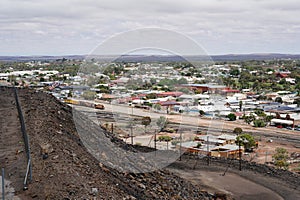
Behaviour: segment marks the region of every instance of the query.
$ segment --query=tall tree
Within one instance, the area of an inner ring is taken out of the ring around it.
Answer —
[[[156,123],[157,125],[160,129],[161,132],[167,125],[168,121],[166,117],[162,116],[160,116],[160,117],[157,121]]]
[[[146,132],[146,127],[150,125],[151,123],[151,118],[148,116],[146,116],[142,118],[142,125],[144,125],[145,129],[145,134]]]

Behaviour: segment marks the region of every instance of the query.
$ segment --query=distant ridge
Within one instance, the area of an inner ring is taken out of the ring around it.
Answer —
[[[114,60],[117,62],[173,62],[177,62],[189,60],[190,61],[210,61],[208,60],[217,61],[236,61],[259,60],[263,60],[286,59],[300,59],[300,54],[288,54],[266,53],[259,53],[255,54],[232,54],[222,55],[200,56],[184,56],[184,57],[173,55],[122,55],[116,58],[116,56],[95,56],[96,60],[100,60],[105,61],[110,60]],[[82,60],[87,56],[83,55],[66,55],[64,56],[0,56],[0,61],[6,61],[10,62],[19,61],[47,61],[63,59],[63,58],[68,59]],[[92,58],[93,56],[88,55]]]
[[[0,61],[45,61],[50,60],[48,61],[62,59],[64,58],[69,59],[73,59],[80,60],[85,58],[85,56],[83,55],[68,55],[64,56],[0,56]]]

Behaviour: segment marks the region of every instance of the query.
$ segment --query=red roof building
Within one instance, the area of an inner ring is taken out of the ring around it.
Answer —
[[[180,96],[184,93],[181,92],[161,92],[163,93],[159,93],[158,92],[157,97],[169,97],[167,96],[178,97]]]

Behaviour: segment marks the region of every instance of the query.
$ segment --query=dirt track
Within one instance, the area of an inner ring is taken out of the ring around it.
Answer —
[[[248,199],[265,199],[280,200],[284,199],[276,193],[276,192],[240,176],[230,172],[227,172],[225,176],[223,176],[223,172],[219,172],[199,170],[187,170],[169,169],[173,172],[192,181],[195,185],[201,183],[201,186],[205,188],[209,191],[213,193],[219,191],[232,195],[235,199],[239,199],[243,200]]]
[[[274,168],[259,164],[254,163],[242,162],[242,171],[239,171],[239,162],[234,160],[229,160],[214,158],[210,158],[210,165],[207,165],[207,161],[206,158],[198,159],[188,156],[183,156],[183,160],[174,163],[167,168],[173,172],[191,180],[195,184],[199,185],[212,192],[219,191],[225,191],[232,194],[237,199],[258,199],[259,194],[264,194],[265,199],[279,199],[281,198],[290,200],[299,199],[300,197],[300,182],[299,175],[283,170],[275,170]]]

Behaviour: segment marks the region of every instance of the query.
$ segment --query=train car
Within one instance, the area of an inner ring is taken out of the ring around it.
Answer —
[[[81,106],[90,107],[94,107],[94,104],[89,102],[81,101],[79,101],[79,105]]]
[[[77,105],[81,104],[80,103],[79,101],[71,99],[64,99],[64,102],[68,104]]]
[[[94,107],[95,109],[99,109],[104,110],[105,108],[103,104],[96,103],[98,104],[94,104]]]

